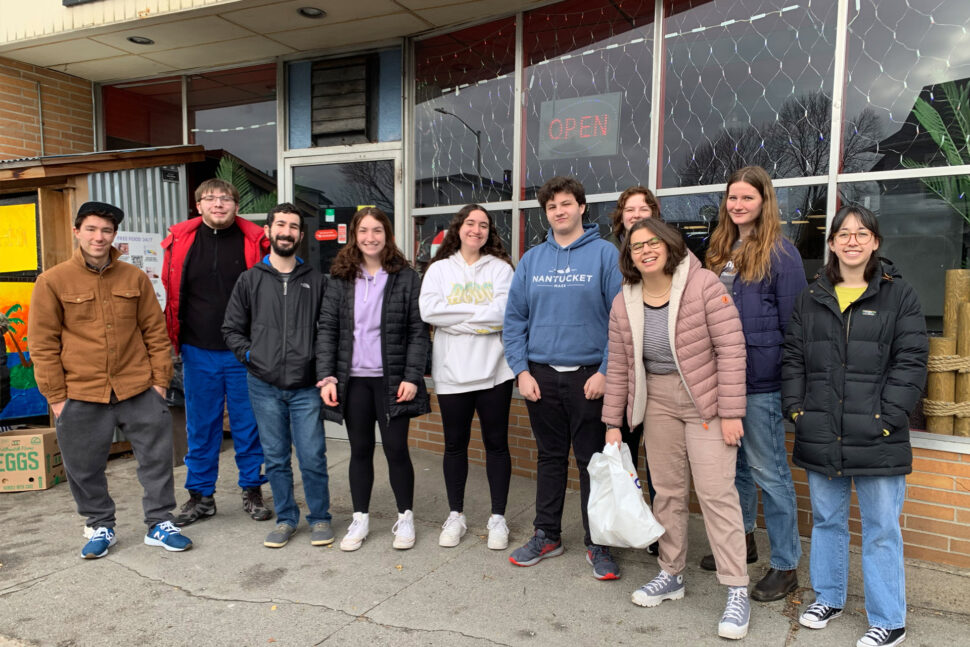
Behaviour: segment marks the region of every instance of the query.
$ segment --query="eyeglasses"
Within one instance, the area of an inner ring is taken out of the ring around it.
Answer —
[[[643,250],[645,245],[651,249],[654,250],[658,249],[661,245],[663,241],[658,237],[654,237],[644,242],[633,243],[629,246],[632,253],[641,253]]]
[[[230,204],[235,202],[234,198],[230,196],[219,196],[207,195],[200,198],[200,202],[208,204],[214,203],[216,202]]]
[[[871,232],[866,230],[862,230],[855,232],[841,231],[836,234],[834,238],[840,244],[844,245],[848,244],[853,237],[859,245],[864,245],[870,241],[873,237]]]

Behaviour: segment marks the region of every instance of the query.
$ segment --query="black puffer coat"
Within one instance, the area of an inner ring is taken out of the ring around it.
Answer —
[[[381,318],[381,350],[388,410],[390,417],[416,417],[430,412],[430,402],[424,379],[430,345],[429,328],[420,318],[419,300],[421,279],[413,269],[407,267],[397,272],[389,274],[384,291]],[[317,340],[317,378],[336,377],[338,405],[334,407],[322,406],[323,417],[334,422],[343,423],[346,393],[353,353],[355,282],[330,278],[320,313]],[[402,380],[413,383],[419,388],[417,394],[412,401],[397,403],[397,391]]]
[[[882,272],[875,275],[861,297],[841,313],[833,286],[824,275],[802,292],[795,305],[784,348],[782,393],[784,413],[803,412],[797,417],[793,462],[801,467],[830,476],[882,476],[906,474],[913,471],[908,419],[925,385],[928,344],[924,319],[915,289],[901,279],[892,263],[883,258]]]

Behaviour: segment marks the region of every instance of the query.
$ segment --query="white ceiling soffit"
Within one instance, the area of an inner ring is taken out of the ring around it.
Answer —
[[[242,64],[274,57],[359,45],[419,34],[431,30],[486,18],[545,4],[546,0],[241,0],[166,15],[118,22],[103,27],[69,30],[53,35],[16,41],[0,46],[0,57],[57,70],[96,82],[104,82],[181,72],[208,67]],[[323,19],[309,19],[299,14],[298,9],[309,6],[323,9],[327,14]],[[149,38],[154,44],[139,45],[126,40],[133,36]]]

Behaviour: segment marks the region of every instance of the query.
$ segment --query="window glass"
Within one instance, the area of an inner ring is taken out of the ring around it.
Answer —
[[[522,216],[525,221],[524,229],[525,233],[522,239],[522,248],[521,253],[541,243],[546,239],[550,226],[544,210],[538,207],[522,210]],[[583,223],[594,223],[598,225],[600,235],[603,239],[609,236],[611,232],[610,214],[615,210],[616,202],[591,203],[587,205],[587,210],[583,217]]]
[[[611,193],[636,184],[647,185],[651,171],[649,158],[654,2],[639,0],[571,0],[529,12],[524,17],[523,47],[525,51],[524,94],[526,138],[524,189],[525,198],[534,198],[539,187],[552,176],[563,175],[578,177],[588,193]]]
[[[512,179],[514,80],[515,56],[515,18],[507,18],[420,41],[415,44],[416,93],[415,120],[415,206],[420,207],[506,200],[511,199]]]
[[[170,78],[103,86],[102,93],[106,150],[113,150],[157,146],[179,145],[183,144],[181,78]]]
[[[441,242],[455,214],[440,214],[435,215],[414,217],[414,251],[415,267],[423,273]],[[498,210],[488,209],[488,213],[493,217],[497,231],[507,251],[511,250],[511,228],[512,216],[510,210]],[[461,208],[456,206],[455,213]]]
[[[828,168],[837,3],[831,0],[810,0],[796,4],[781,0],[668,0],[664,30],[663,168],[661,185],[665,187],[702,185],[724,182],[733,170],[751,164],[763,166],[774,179],[827,174]]]
[[[966,54],[970,47],[970,3],[932,0],[908,0],[904,2],[856,2],[849,5],[848,46],[845,98],[845,138],[842,156],[843,172],[879,171],[913,167],[970,164],[970,58]]]

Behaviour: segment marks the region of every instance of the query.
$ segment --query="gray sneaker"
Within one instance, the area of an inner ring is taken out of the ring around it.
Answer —
[[[295,528],[285,523],[279,523],[273,531],[269,533],[264,541],[264,546],[271,548],[281,548],[287,544],[290,538],[295,533]]]
[[[332,544],[335,538],[331,526],[330,522],[322,521],[314,523],[311,527],[310,543],[314,546],[323,546]]]
[[[747,587],[743,586],[731,586],[729,590],[727,603],[722,617],[718,627],[718,635],[723,638],[734,639],[741,639],[745,637],[748,631],[750,608]]]
[[[661,569],[659,574],[651,581],[633,593],[632,598],[633,603],[645,607],[655,607],[665,600],[678,600],[684,598],[685,588],[683,575],[672,575]]]

